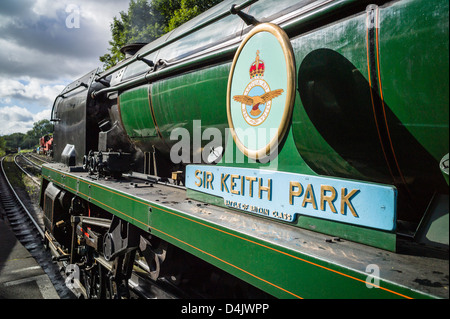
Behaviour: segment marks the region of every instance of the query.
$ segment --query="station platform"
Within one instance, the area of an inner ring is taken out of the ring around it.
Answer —
[[[9,226],[6,217],[2,216],[2,212],[0,212],[0,299],[61,299],[48,276],[28,251],[16,238]]]

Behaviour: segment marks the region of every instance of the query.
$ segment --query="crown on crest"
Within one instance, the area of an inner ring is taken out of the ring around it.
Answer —
[[[265,69],[265,65],[263,60],[260,60],[259,55],[260,51],[258,50],[256,53],[256,59],[252,64],[249,71],[250,75],[251,80],[252,79],[256,77],[260,77],[264,76]]]

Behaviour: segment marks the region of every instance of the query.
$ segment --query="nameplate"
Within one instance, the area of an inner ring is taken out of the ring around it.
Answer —
[[[204,165],[188,165],[186,172],[186,188],[223,198],[225,205],[231,208],[293,223],[298,215],[310,216],[345,223],[389,231],[395,230],[397,190],[394,186],[345,179],[306,175],[266,170]]]

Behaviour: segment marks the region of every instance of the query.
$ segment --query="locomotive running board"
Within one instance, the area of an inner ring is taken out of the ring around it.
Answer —
[[[185,190],[157,184],[147,188],[135,188],[130,185],[131,179],[125,177],[122,181],[108,180],[91,180],[85,172],[69,172],[68,168],[60,164],[45,164],[42,169],[43,182],[50,181],[57,186],[79,197],[192,254],[279,298],[449,298],[444,279],[449,273],[448,259],[423,257],[412,254],[393,253],[388,251],[332,237],[234,210],[187,199]],[[425,281],[442,284],[425,285]]]

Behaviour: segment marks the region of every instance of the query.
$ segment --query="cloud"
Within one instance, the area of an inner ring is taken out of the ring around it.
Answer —
[[[64,89],[64,85],[58,84],[46,84],[44,81],[32,78],[26,78],[23,80],[6,80],[0,78],[0,95],[2,99],[0,103],[9,104],[13,100],[19,100],[25,103],[31,103],[38,104],[45,107],[51,106],[56,96]]]
[[[74,79],[101,65],[99,57],[108,52],[109,42],[111,38],[110,26],[114,16],[119,16],[120,11],[127,11],[130,0],[20,0],[1,0],[0,5],[0,76],[28,76],[46,79],[55,79],[67,77]]]
[[[8,0],[2,0],[2,3],[0,9],[0,15],[7,16],[18,16],[24,14],[24,12],[29,11],[35,1],[31,0],[14,1]]]
[[[31,112],[24,108],[17,106],[8,106],[0,108],[0,135],[6,135],[11,134],[15,132],[25,133],[33,127],[34,120],[34,116]]]
[[[113,12],[103,16],[104,10],[99,4],[106,4],[105,1],[95,2],[79,1],[80,5],[67,1],[53,1],[43,0],[35,1],[31,8],[21,10],[9,4],[18,1],[2,0],[0,14],[0,21],[6,16],[6,20],[0,23],[0,75],[34,76],[46,79],[77,76],[86,73],[100,65],[99,57],[107,52],[108,42],[111,38],[109,23],[112,23]],[[73,27],[71,15],[78,16],[79,24]],[[3,15],[4,7],[8,8],[6,12],[16,13],[16,15]]]
[[[47,108],[49,109],[44,109],[44,110],[38,113],[33,115],[33,123],[37,122],[44,119],[50,119],[51,112],[51,108]]]
[[[14,105],[15,106],[10,106],[0,107],[0,136],[7,135],[18,132],[19,133],[26,133],[33,128],[34,123],[44,119],[50,119],[51,108],[47,108],[35,114],[32,113],[25,108]]]
[[[0,78],[0,135],[8,135],[16,132],[25,133],[30,130],[35,122],[44,119],[50,119],[51,108],[56,95],[60,93],[65,86],[60,84],[49,83],[35,79],[26,78],[22,80],[6,80]]]
[[[107,52],[111,38],[110,26],[114,16],[119,16],[120,11],[127,11],[130,0],[20,0],[0,0],[0,135],[9,134],[15,132],[25,132],[31,128],[34,121],[50,116],[50,110],[54,99],[66,85],[102,65],[98,58]]]

